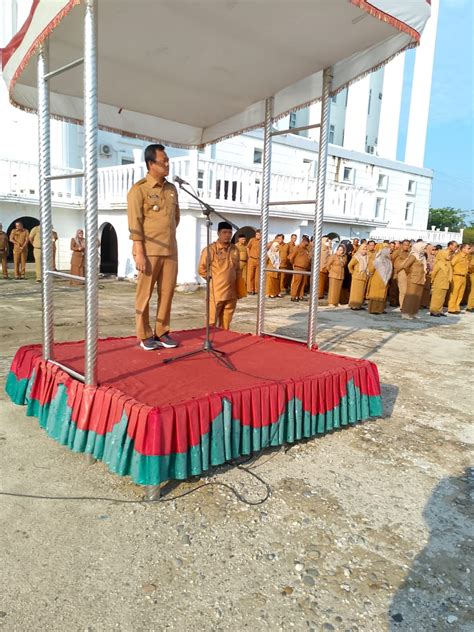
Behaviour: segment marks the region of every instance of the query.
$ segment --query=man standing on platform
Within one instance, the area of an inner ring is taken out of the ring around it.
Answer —
[[[259,267],[260,247],[261,231],[257,230],[254,238],[251,238],[247,247],[248,254],[247,269],[247,290],[249,295],[254,295],[258,292],[259,276]]]
[[[0,255],[2,266],[3,279],[8,279],[8,264],[7,259],[9,252],[9,248],[8,235],[3,231],[3,227],[0,222]]]
[[[145,161],[148,172],[144,178],[133,185],[128,194],[128,217],[130,238],[133,242],[132,252],[138,273],[135,305],[136,313],[136,332],[143,350],[178,347],[178,343],[169,335],[171,306],[177,279],[178,263],[176,231],[180,218],[180,213],[176,187],[167,181],[166,177],[169,173],[169,159],[162,144],[151,144],[145,150]],[[154,332],[149,323],[149,303],[155,286],[157,287],[158,303]]]
[[[210,245],[210,290],[209,323],[212,327],[216,325],[228,331],[236,307],[237,299],[241,298],[238,287],[241,274],[239,250],[236,246],[231,244],[232,232],[232,226],[227,222],[223,221],[218,223],[218,239]],[[198,269],[199,275],[205,279],[207,275],[207,246],[202,250]]]
[[[10,242],[13,243],[14,271],[14,277],[16,280],[25,278],[27,256],[28,252],[29,234],[28,230],[25,229],[21,221],[15,222],[15,227],[10,234]]]
[[[41,282],[41,233],[40,226],[38,225],[32,228],[29,235],[29,241],[33,247],[33,251],[35,263],[35,268],[36,282],[39,283]]]

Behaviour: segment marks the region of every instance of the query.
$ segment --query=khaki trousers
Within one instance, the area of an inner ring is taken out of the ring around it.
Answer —
[[[41,280],[41,248],[34,248],[33,251],[35,263],[35,270],[36,280]]]
[[[15,250],[13,254],[14,262],[14,277],[17,279],[26,277],[25,276],[26,269],[27,251],[26,247],[24,250],[15,252]]]
[[[0,251],[0,256],[2,264],[2,270],[3,276],[4,278],[8,278],[8,269],[7,256],[7,252],[5,251]]]
[[[397,280],[399,292],[399,303],[402,308],[404,300],[407,290],[407,276],[405,270],[400,270],[397,275]]]
[[[343,280],[344,279],[336,279],[330,277],[329,280],[328,301],[328,305],[335,305],[335,306],[339,305]]]
[[[161,336],[168,332],[170,328],[171,305],[176,285],[178,266],[177,254],[169,256],[148,256],[146,269],[145,273],[139,273],[136,291],[135,307],[136,313],[136,337],[143,340],[152,336]],[[158,301],[155,325],[155,332],[151,329],[149,321],[149,303],[156,285]]]
[[[461,301],[463,297],[466,284],[466,276],[454,274],[451,286],[451,291],[448,304],[448,312],[460,312],[460,307]]]
[[[448,289],[444,289],[432,288],[431,300],[429,309],[430,313],[438,314],[442,312],[445,301],[446,296]]]
[[[247,265],[247,292],[258,292],[259,284],[259,259],[251,257],[248,258]]]
[[[291,298],[304,298],[304,292],[306,279],[306,275],[294,274],[292,275],[291,292]],[[303,268],[299,268],[295,266],[293,269],[296,270],[303,270]]]
[[[389,295],[390,302],[390,306],[395,307],[399,306],[399,293],[398,282],[397,278],[392,278],[390,282]]]
[[[237,300],[220,301],[216,303],[211,299],[209,308],[209,324],[212,326],[216,326],[216,324],[220,327],[227,330],[230,329],[230,325],[236,308]]]
[[[420,308],[424,285],[420,285],[407,281],[407,290],[401,308],[402,313],[414,316],[417,314]]]
[[[319,294],[318,298],[320,299],[324,298],[325,293],[328,286],[328,280],[329,276],[327,271],[320,271],[319,276]]]

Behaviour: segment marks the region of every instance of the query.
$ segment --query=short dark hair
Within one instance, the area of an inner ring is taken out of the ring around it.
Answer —
[[[255,232],[256,235],[258,233],[261,234],[261,230],[259,229],[258,228]]]
[[[165,147],[161,144],[150,144],[145,148],[144,157],[145,162],[148,170],[149,166],[149,163],[153,163],[155,160],[157,151],[165,151]]]
[[[442,245],[440,244],[436,244],[435,247],[436,250],[442,250]]]
[[[450,240],[452,241],[449,241],[447,245],[448,247],[453,244],[454,244],[458,245],[456,241],[454,240]]]
[[[291,233],[291,237],[294,237],[292,236],[297,237],[297,235],[293,233],[292,235]]]
[[[411,243],[409,239],[403,239],[402,244],[406,243],[410,244]]]
[[[370,240],[367,242],[368,244],[373,243],[375,245],[376,244],[375,240]]]

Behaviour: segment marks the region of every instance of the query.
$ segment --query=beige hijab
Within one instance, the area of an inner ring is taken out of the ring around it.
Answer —
[[[82,229],[78,229],[76,232],[75,237],[75,241],[78,247],[85,247],[85,239],[84,237],[80,238],[79,235],[80,232],[83,232]]]
[[[391,278],[393,269],[393,265],[391,259],[390,252],[390,248],[382,248],[376,255],[374,262],[375,268],[383,282],[385,286],[386,286]]]
[[[427,270],[427,261],[425,256],[424,251],[427,245],[427,242],[417,242],[412,245],[410,253],[412,255],[419,261],[423,263],[425,274]]]
[[[280,265],[279,244],[277,241],[273,242],[267,254],[274,268],[279,269]]]
[[[363,273],[367,272],[368,266],[368,256],[366,251],[363,255],[361,251],[360,253],[360,247],[353,256],[358,262],[359,264],[359,271]]]

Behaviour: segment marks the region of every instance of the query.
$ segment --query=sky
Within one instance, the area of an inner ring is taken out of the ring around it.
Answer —
[[[469,211],[474,208],[474,91],[473,76],[474,54],[474,0],[440,0],[440,6],[434,64],[425,158],[425,166],[434,170],[434,176],[431,206],[435,208],[449,206]],[[414,62],[407,56],[407,69]],[[469,220],[474,221],[474,211]]]

